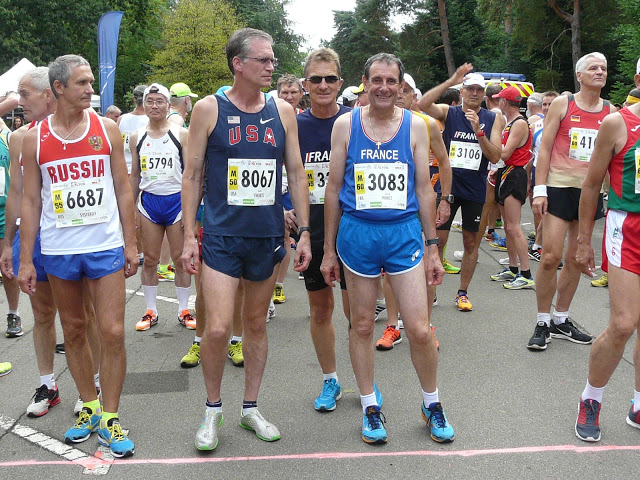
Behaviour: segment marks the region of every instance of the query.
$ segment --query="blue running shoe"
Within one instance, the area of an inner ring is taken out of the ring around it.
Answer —
[[[422,416],[428,427],[430,427],[430,435],[433,440],[439,443],[449,443],[454,441],[455,437],[453,428],[448,422],[442,406],[440,402],[430,404],[428,409],[424,406],[424,402],[422,402]]]
[[[134,444],[126,435],[122,430],[118,418],[111,418],[104,427],[98,428],[98,440],[99,444],[109,448],[113,456],[119,458],[131,456],[134,454]]]
[[[383,404],[383,398],[381,393],[378,388],[376,383],[374,381],[374,392],[376,396],[376,400],[379,408],[380,407],[381,408]]]
[[[387,442],[387,434],[383,424],[387,421],[381,412],[379,406],[368,406],[363,416],[362,438],[366,443],[373,444],[381,444]]]
[[[70,444],[83,442],[89,438],[91,434],[98,429],[101,417],[101,414],[94,414],[89,407],[83,407],[74,426],[65,432],[64,437],[65,444]]]
[[[324,380],[321,394],[315,399],[315,409],[322,412],[335,410],[336,406],[336,401],[341,399],[342,397],[341,387],[339,382],[332,378],[333,379]]]

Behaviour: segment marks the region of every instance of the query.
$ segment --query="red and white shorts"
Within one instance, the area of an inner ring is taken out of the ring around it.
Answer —
[[[640,275],[640,214],[630,213],[618,210],[609,210],[606,215],[605,228],[603,239],[603,257],[602,268],[607,273],[609,264],[634,273]]]

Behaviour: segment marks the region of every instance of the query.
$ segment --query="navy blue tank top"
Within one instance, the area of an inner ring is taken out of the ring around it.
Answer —
[[[297,115],[299,143],[303,163],[305,167],[310,193],[310,217],[311,243],[324,243],[324,193],[328,179],[328,170],[331,148],[331,137],[333,126],[338,117],[351,111],[352,108],[340,105],[337,114],[330,118],[316,118],[311,112],[311,108]]]
[[[443,134],[443,139],[448,152],[452,169],[452,194],[456,197],[484,204],[486,196],[486,183],[489,160],[481,151],[478,141],[470,122],[466,118],[461,106],[449,107]],[[481,108],[478,114],[480,126],[488,140],[497,114],[488,110]]]
[[[344,212],[365,220],[374,221],[397,221],[414,214],[418,211],[418,203],[415,191],[415,167],[411,145],[411,111],[401,109],[403,117],[398,129],[390,140],[381,144],[379,150],[375,141],[365,134],[362,123],[362,108],[355,108],[352,113],[350,138],[348,147],[343,186],[339,195],[340,206]],[[401,197],[405,198],[404,208],[380,208],[390,202],[396,202]],[[377,168],[376,164],[392,164],[385,168]],[[375,196],[371,202],[371,195]]]
[[[215,94],[218,104],[218,114],[217,123],[208,140],[205,162],[204,205],[203,229],[205,234],[216,235],[264,238],[269,237],[282,237],[285,233],[281,192],[282,188],[282,169],[285,144],[285,133],[274,98],[265,98],[265,105],[259,113],[247,113],[238,109],[224,94]]]

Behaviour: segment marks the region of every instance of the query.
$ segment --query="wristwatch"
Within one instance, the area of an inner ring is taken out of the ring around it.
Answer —
[[[454,195],[450,194],[451,195],[444,196],[443,195],[441,199],[446,201],[450,204],[454,203],[454,199],[455,199]]]
[[[300,237],[302,233],[306,231],[310,233],[308,234],[311,234],[311,230],[310,227],[299,227],[297,231],[297,235]]]
[[[440,244],[440,240],[437,236],[436,238],[428,239],[425,240],[425,246],[435,245],[439,245]]]

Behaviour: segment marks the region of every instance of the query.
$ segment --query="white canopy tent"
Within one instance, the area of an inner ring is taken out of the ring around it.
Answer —
[[[0,96],[3,96],[12,91],[16,92],[20,78],[29,70],[35,68],[35,65],[25,58],[22,58],[19,62],[6,72],[0,76]]]

